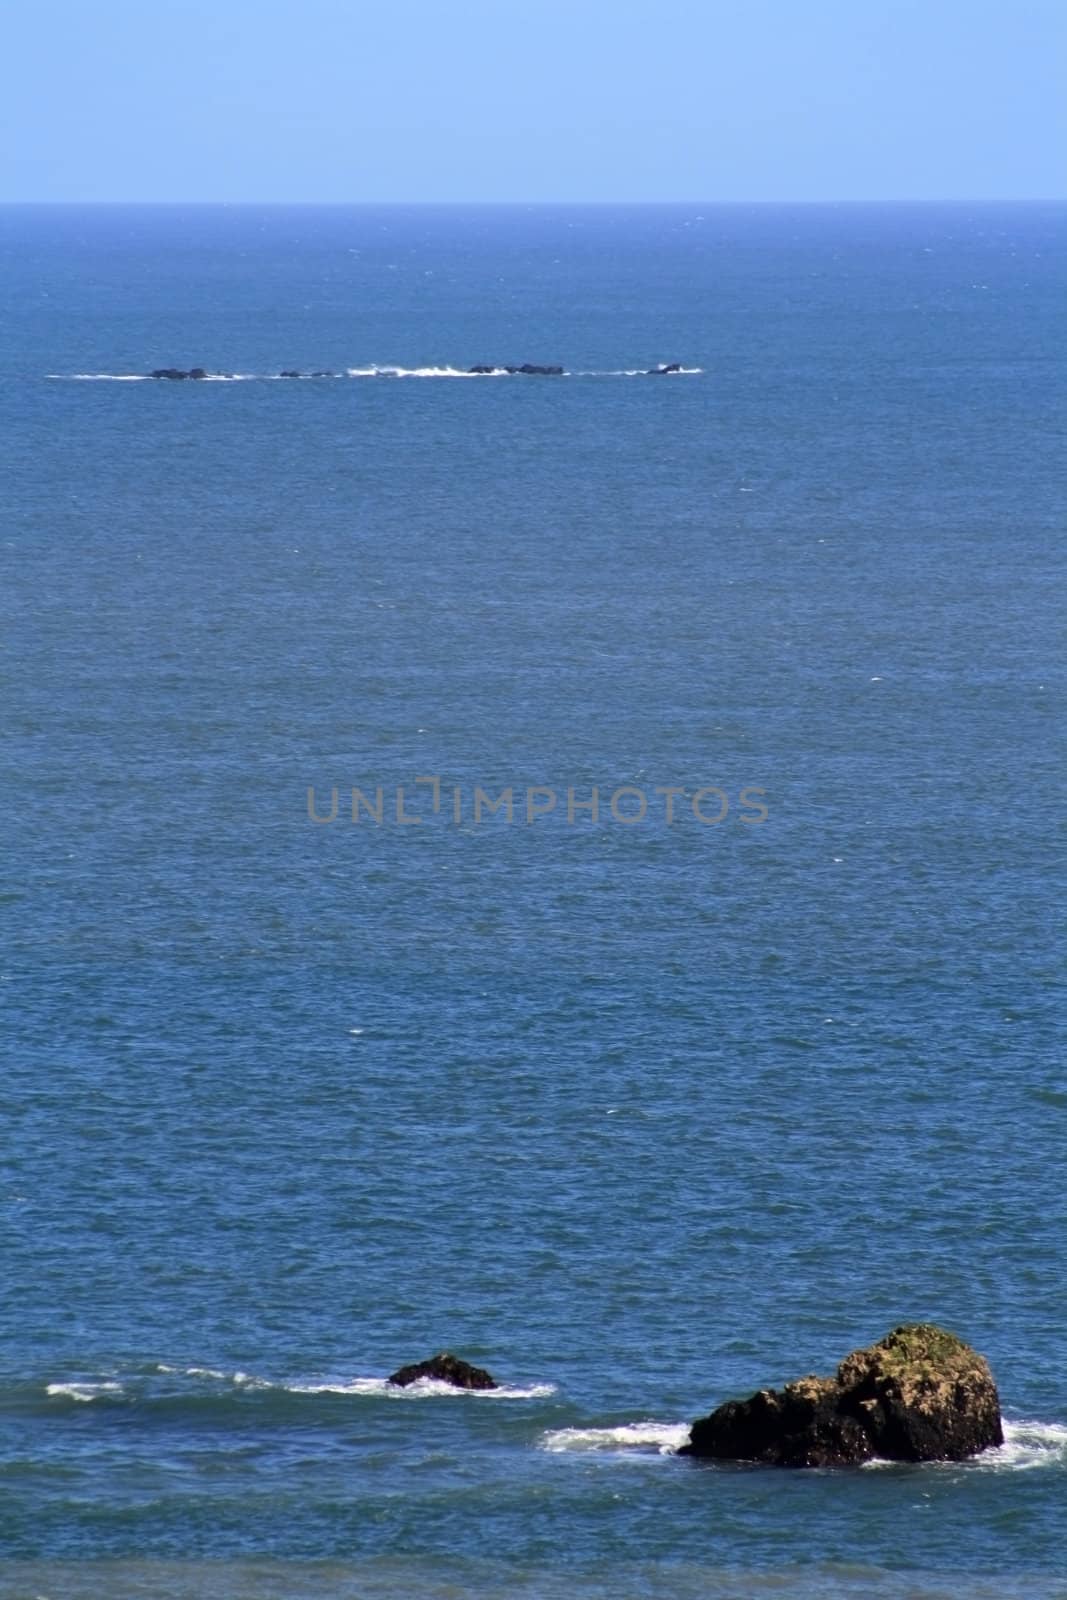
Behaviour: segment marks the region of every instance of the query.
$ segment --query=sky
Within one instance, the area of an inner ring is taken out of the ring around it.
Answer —
[[[0,106],[0,201],[482,202],[903,200],[1059,198],[1065,194],[1067,8],[1062,0],[17,0],[2,0],[5,73]]]

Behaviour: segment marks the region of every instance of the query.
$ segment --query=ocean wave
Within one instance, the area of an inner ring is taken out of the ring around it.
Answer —
[[[122,373],[99,372],[95,373],[50,373],[46,375],[49,380],[58,381],[97,382],[151,382],[164,381],[154,379],[151,374],[141,373]],[[272,381],[279,380],[281,375],[264,373],[215,373],[207,372],[203,377],[192,381],[199,383],[224,383],[254,381]]]
[[[490,1400],[521,1400],[545,1398],[556,1393],[556,1385],[547,1383],[524,1386],[500,1385],[490,1390],[465,1390],[434,1379],[422,1379],[403,1387],[390,1383],[386,1378],[358,1377],[353,1379],[309,1384],[291,1384],[279,1386],[294,1394],[359,1395],[401,1400],[466,1397]]]
[[[259,1379],[250,1374],[240,1370],[230,1373],[213,1368],[194,1366],[183,1368],[178,1368],[162,1363],[157,1363],[152,1371],[162,1375],[173,1375],[194,1378],[202,1378],[230,1384],[236,1387],[264,1387],[269,1388],[274,1386],[265,1380]]]
[[[52,1383],[46,1385],[45,1392],[49,1398],[68,1399],[78,1403],[88,1403],[100,1399],[113,1399],[123,1394],[123,1387],[120,1383],[112,1381],[90,1383],[86,1382]]]
[[[1029,1420],[1003,1420],[1004,1444],[986,1449],[976,1456],[961,1462],[935,1462],[922,1464],[922,1470],[947,1471],[1017,1472],[1050,1467],[1067,1467],[1067,1425]],[[863,1470],[900,1470],[908,1464],[877,1458],[863,1464]]]
[[[1052,1466],[1067,1466],[1067,1425],[1058,1423],[1046,1423],[1034,1420],[1005,1420],[1003,1426],[1004,1444],[985,1451],[968,1464],[975,1469],[1001,1471],[1023,1471]]]
[[[348,378],[458,378],[505,377],[510,375],[505,368],[497,368],[484,372],[474,372],[449,366],[427,366],[410,369],[398,366],[382,366],[372,365],[365,367],[357,367],[345,368]]]
[[[69,381],[88,381],[131,382],[152,381],[147,374],[140,373],[134,374],[124,374],[102,372],[98,373],[50,373],[46,375],[50,380]]]
[[[645,1421],[602,1428],[566,1428],[545,1432],[540,1442],[540,1448],[552,1453],[577,1452],[617,1452],[635,1450],[662,1455],[673,1455],[688,1440],[690,1429],[688,1424],[668,1424]]]
[[[922,1470],[1025,1471],[1050,1467],[1067,1467],[1067,1424],[1042,1422],[1033,1420],[1004,1421],[1004,1445],[991,1448],[965,1462],[927,1463]],[[689,1425],[643,1421],[607,1427],[572,1427],[549,1431],[542,1435],[539,1448],[552,1453],[625,1453],[637,1451],[672,1456],[688,1441]],[[903,1463],[878,1459],[864,1463],[864,1470],[901,1469]]]
[[[471,1398],[495,1400],[533,1400],[547,1398],[557,1392],[555,1384],[503,1385],[491,1390],[469,1391],[435,1380],[421,1379],[405,1387],[392,1384],[383,1376],[329,1377],[286,1380],[264,1378],[242,1370],[227,1371],[207,1366],[181,1367],[159,1362],[122,1375],[122,1381],[74,1379],[44,1384],[44,1395],[51,1401],[156,1404],[169,1407],[177,1403],[210,1403],[221,1400],[247,1401],[256,1397],[284,1401],[293,1396],[293,1403],[312,1397],[349,1397],[411,1401],[438,1398]]]

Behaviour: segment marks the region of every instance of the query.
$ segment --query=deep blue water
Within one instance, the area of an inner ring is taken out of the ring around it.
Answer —
[[[0,211],[5,786],[0,1371],[0,1594],[277,1596],[1049,1595],[1067,1593],[1067,1225],[1062,998],[1062,451],[1065,257],[1062,207],[707,208],[630,210],[34,209]],[[667,1453],[689,1420],[731,1395],[833,1365],[851,1348],[919,1317],[947,1323],[990,1357],[1010,1424],[1005,1450],[965,1466],[812,1474],[705,1468]],[[69,381],[173,365],[242,373],[525,361],[605,376],[201,383]],[[373,1380],[444,1345],[487,1365],[511,1388],[502,1398],[388,1397]],[[473,786],[515,789],[518,815],[473,816]],[[351,823],[351,787],[383,792],[383,821]],[[693,791],[716,787],[729,807],[719,824],[693,817]],[[528,785],[558,794],[555,811],[524,821]],[[620,376],[665,360],[703,370],[666,379]],[[743,821],[743,787],[763,789],[764,822]],[[598,785],[603,814],[565,811]]]

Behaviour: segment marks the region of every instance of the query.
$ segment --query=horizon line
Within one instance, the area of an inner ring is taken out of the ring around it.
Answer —
[[[690,207],[725,208],[743,206],[811,206],[1062,205],[1067,203],[1067,195],[1000,196],[996,195],[919,197],[909,196],[888,197],[688,199],[416,199],[206,199],[189,197],[176,199],[121,198],[0,198],[0,207],[112,207],[127,206],[240,208],[245,207],[299,207],[346,208],[395,207],[455,208],[624,207],[645,208]]]

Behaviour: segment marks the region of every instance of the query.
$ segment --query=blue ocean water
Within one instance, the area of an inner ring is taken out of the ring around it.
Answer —
[[[1067,1593],[1066,1085],[1062,1052],[1062,493],[1064,210],[1038,207],[452,209],[29,208],[0,211],[5,789],[0,1365],[0,1594],[376,1596],[1047,1595]],[[687,1422],[729,1396],[820,1369],[907,1318],[946,1323],[990,1357],[1009,1421],[1006,1447],[967,1465],[806,1474],[705,1467],[673,1455]],[[445,1345],[493,1369],[502,1396],[389,1395],[384,1375]],[[269,382],[280,371],[458,368],[524,361],[564,365],[565,378],[360,377]],[[83,381],[173,365],[253,376],[229,383]],[[474,815],[476,787],[517,807]],[[664,361],[698,370],[632,377]]]

